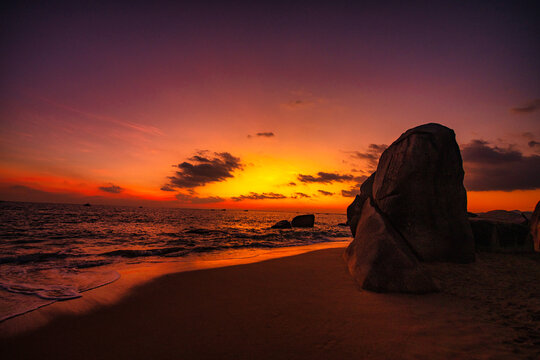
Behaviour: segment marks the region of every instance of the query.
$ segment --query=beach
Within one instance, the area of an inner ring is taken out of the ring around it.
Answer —
[[[131,288],[128,294],[106,304],[98,299],[109,298],[115,291],[115,283],[90,291],[81,299],[59,302],[0,324],[0,350],[2,358],[17,359],[35,358],[48,359],[287,359],[498,359],[534,359],[540,355],[538,324],[527,317],[539,314],[538,300],[540,263],[537,255],[480,254],[475,264],[461,265],[430,264],[428,268],[443,286],[463,287],[426,295],[380,294],[360,290],[347,271],[342,255],[344,247],[320,250],[248,264],[167,274],[149,280]],[[481,275],[487,279],[502,273],[511,274],[489,283],[463,278],[464,274]],[[45,324],[33,329],[27,324],[48,318]]]

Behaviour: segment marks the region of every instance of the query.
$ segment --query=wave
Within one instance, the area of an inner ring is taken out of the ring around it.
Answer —
[[[194,228],[192,229],[188,229],[184,231],[184,233],[189,234],[206,235],[223,234],[227,234],[230,233],[226,230],[218,230],[210,229],[198,228]]]
[[[8,283],[0,283],[0,288],[10,292],[23,294],[28,295],[35,295],[43,299],[48,300],[66,300],[81,297],[80,293],[73,286],[57,285],[40,285]]]
[[[93,276],[80,279],[79,283],[69,284],[34,284],[21,282],[17,283],[11,282],[0,282],[0,288],[15,295],[9,298],[0,296],[0,303],[2,310],[0,313],[0,322],[29,312],[48,305],[58,301],[63,301],[83,297],[82,293],[94,289],[107,285],[119,279],[121,275],[115,271],[108,271],[106,272],[94,273]]]
[[[68,254],[60,252],[51,252],[49,253],[38,252],[34,253],[18,255],[3,257],[0,258],[0,264],[14,263],[21,264],[33,262],[47,261],[53,259],[63,259],[69,256]]]
[[[181,252],[187,249],[183,247],[168,247],[166,248],[142,249],[123,249],[111,251],[100,254],[102,256],[116,256],[129,258],[140,257],[156,256],[165,255],[175,252]]]
[[[277,248],[285,246],[297,246],[313,244],[323,242],[327,242],[334,241],[329,238],[319,235],[319,236],[312,238],[310,242],[299,241],[294,243],[280,244],[269,241],[268,242],[254,241],[247,243],[239,243],[215,245],[201,245],[189,248],[181,247],[171,247],[148,249],[144,250],[138,249],[124,249],[112,251],[100,254],[102,256],[114,256],[130,258],[155,256],[174,257],[178,257],[187,255],[191,253],[199,253],[247,248]]]
[[[88,268],[101,266],[106,265],[113,263],[113,261],[109,260],[77,260],[75,261],[71,261],[69,264],[69,268],[83,269]]]

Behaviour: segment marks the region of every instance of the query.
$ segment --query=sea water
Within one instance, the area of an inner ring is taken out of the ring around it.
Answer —
[[[345,214],[315,213],[315,228],[271,229],[272,224],[284,219],[290,220],[301,213],[262,211],[119,207],[114,206],[0,202],[0,322],[59,300],[65,300],[81,297],[83,292],[113,282],[120,276],[113,268],[128,264],[178,261],[193,254],[212,253],[219,257],[220,253],[237,249],[266,249],[313,244],[334,241],[341,241],[350,236],[349,228],[342,225],[346,220]]]

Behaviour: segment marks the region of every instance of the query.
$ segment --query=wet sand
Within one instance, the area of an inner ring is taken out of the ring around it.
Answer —
[[[443,286],[452,286],[438,294],[420,295],[377,294],[359,290],[348,273],[341,257],[344,248],[322,250],[250,264],[164,275],[132,289],[129,295],[114,303],[95,307],[88,311],[58,314],[44,326],[14,335],[5,332],[0,340],[0,357],[9,359],[233,359],[533,359],[540,356],[540,347],[534,344],[538,323],[531,321],[538,313],[540,263],[538,257],[514,255],[510,262],[508,255],[486,254],[470,265],[430,265],[430,269]],[[56,304],[21,317],[17,322],[21,324],[53,310]],[[114,290],[112,286],[96,289],[94,297]],[[500,281],[484,282],[492,276],[503,276]]]

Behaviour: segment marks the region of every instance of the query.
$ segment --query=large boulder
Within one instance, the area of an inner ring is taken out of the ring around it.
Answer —
[[[461,155],[453,130],[439,124],[430,123],[408,130],[383,152],[374,177],[372,192],[375,203],[404,238],[421,261],[448,261],[465,263],[474,261],[474,241],[467,215],[467,200],[463,180],[464,174]]]
[[[308,214],[310,215],[300,215],[293,218],[291,222],[292,227],[314,227],[315,216],[312,214]]]
[[[356,235],[353,241],[345,251],[344,256],[351,274],[359,285],[364,289],[379,292],[427,293],[437,291],[437,287],[431,278],[422,267],[406,242],[383,215],[371,204],[372,200],[366,200],[361,210],[362,215],[357,225]]]
[[[530,224],[530,231],[531,233],[535,251],[540,251],[540,201],[539,201],[536,206],[534,211],[531,217]]]
[[[354,237],[344,256],[350,272],[363,288],[380,292],[406,292],[419,293],[435,291],[437,286],[421,266],[421,261],[448,261],[464,263],[474,261],[474,241],[466,209],[466,193],[463,183],[464,174],[460,152],[453,130],[438,124],[427,124],[408,130],[382,153],[376,172],[362,184],[360,193],[347,210],[348,222]]]

